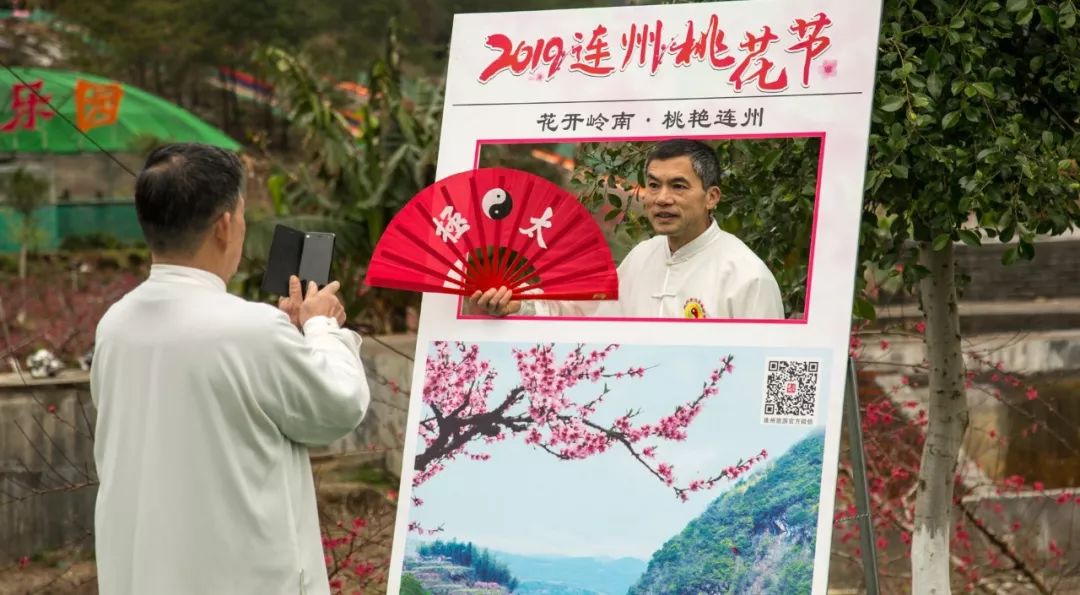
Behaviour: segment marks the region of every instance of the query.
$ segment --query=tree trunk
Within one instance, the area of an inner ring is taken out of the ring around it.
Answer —
[[[950,577],[950,531],[952,520],[954,485],[959,454],[968,418],[955,279],[953,246],[950,242],[941,251],[934,251],[930,243],[920,244],[921,263],[931,272],[920,284],[919,291],[926,322],[925,339],[930,370],[929,383],[928,423],[919,473],[915,510],[915,529],[912,546],[912,595],[947,595],[951,594]]]
[[[27,274],[27,267],[28,245],[28,241],[23,241],[20,246],[19,265],[19,277],[20,281],[25,281]]]

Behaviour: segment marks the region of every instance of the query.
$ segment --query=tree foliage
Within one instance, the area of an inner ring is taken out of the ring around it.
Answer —
[[[453,541],[447,542],[438,540],[431,543],[422,544],[418,549],[418,553],[422,556],[439,556],[444,557],[457,565],[471,568],[473,572],[473,579],[478,582],[495,583],[505,586],[511,591],[515,590],[519,582],[505,565],[501,563],[485,549],[478,549],[472,542],[464,543]]]
[[[361,122],[360,138],[355,137],[343,114],[345,100],[330,81],[318,74],[303,55],[296,55],[279,48],[260,48],[258,58],[267,67],[292,124],[301,136],[306,167],[294,168],[279,162],[267,182],[274,212],[254,217],[245,251],[248,261],[246,284],[248,294],[258,294],[256,272],[262,269],[274,225],[280,223],[299,228],[335,232],[339,238],[334,275],[342,283],[342,294],[350,318],[362,315],[364,324],[379,332],[403,329],[389,321],[404,305],[417,303],[416,295],[363,287],[363,276],[378,239],[391,217],[415,194],[434,181],[442,96],[441,85],[415,80],[408,95],[404,92],[396,40],[392,36],[384,55],[370,64],[370,100],[351,113]]]
[[[865,265],[899,275],[910,288],[928,272],[918,262],[916,242],[928,242],[935,251],[954,241],[976,246],[988,238],[1011,244],[1004,256],[1005,264],[1034,257],[1036,236],[1062,234],[1080,221],[1080,169],[1075,161],[1080,147],[1080,104],[1075,100],[1080,87],[1080,40],[1076,26],[1077,9],[1074,1],[992,0],[963,2],[890,0],[885,3],[870,144],[861,252]]]

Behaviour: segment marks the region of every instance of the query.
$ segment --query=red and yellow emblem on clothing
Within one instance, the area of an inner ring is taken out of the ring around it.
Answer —
[[[706,318],[705,310],[700,300],[691,297],[684,305],[684,316],[689,319],[702,319]]]

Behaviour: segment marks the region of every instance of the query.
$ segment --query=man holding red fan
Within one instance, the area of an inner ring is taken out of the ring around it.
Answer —
[[[505,287],[475,293],[466,300],[465,313],[483,313],[500,317],[508,315],[693,318],[784,319],[784,311],[778,284],[764,262],[737,237],[719,228],[711,213],[722,197],[719,186],[720,168],[714,151],[701,141],[673,139],[657,143],[646,159],[647,184],[644,194],[645,211],[656,236],[635,246],[618,267],[619,299],[614,301],[583,302],[573,301],[512,300],[510,290]]]

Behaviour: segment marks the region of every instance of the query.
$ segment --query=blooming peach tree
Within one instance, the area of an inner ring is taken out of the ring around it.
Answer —
[[[591,350],[580,344],[560,359],[552,343],[512,351],[519,382],[505,394],[495,394],[495,380],[499,372],[480,356],[480,347],[475,344],[435,342],[434,351],[425,364],[425,381],[422,397],[428,415],[418,425],[425,449],[415,458],[413,486],[417,488],[444,470],[447,464],[459,458],[486,461],[493,455],[474,451],[474,446],[518,438],[562,461],[586,459],[619,448],[665,485],[680,499],[686,502],[690,493],[710,489],[723,479],[734,480],[767,457],[765,449],[707,476],[679,482],[673,465],[660,459],[658,451],[664,442],[685,441],[690,427],[708,400],[718,396],[720,380],[734,370],[732,355],[722,358],[703,382],[701,391],[665,416],[652,422],[642,421],[642,410],[630,408],[616,418],[604,421],[598,413],[599,407],[615,399],[610,383],[641,378],[648,372],[643,366],[611,371],[606,365],[608,357],[620,347],[614,344]],[[590,399],[572,399],[570,390],[591,384],[597,388]],[[418,497],[412,503],[422,505]]]
[[[1030,441],[1026,448],[1053,446],[1056,452],[1079,453],[1076,436],[1054,429],[1074,427],[1073,423],[1025,377],[1008,369],[989,352],[973,347],[965,352],[964,388],[971,397],[966,406],[974,418],[984,420],[967,427],[963,462],[951,477],[954,496],[950,503],[949,572],[952,590],[969,593],[1026,592],[1046,594],[1074,592],[1075,585],[1065,580],[1075,573],[1075,555],[1069,555],[1069,545],[1056,540],[1047,528],[1057,519],[1072,517],[1080,507],[1080,492],[1070,486],[1067,475],[1044,476],[1045,468],[1030,462],[1022,474],[1002,464],[1010,447],[1019,447],[1021,441]],[[922,450],[927,438],[928,414],[926,402],[915,396],[927,388],[928,362],[899,364],[889,357],[895,347],[885,337],[919,339],[927,327],[921,320],[910,330],[871,331],[860,326],[851,337],[850,353],[860,365],[859,393],[868,489],[882,593],[910,593],[916,525],[916,501]],[[846,457],[841,457],[834,515],[837,538],[832,551],[832,559],[860,567],[863,556],[853,482],[855,471]],[[1000,407],[1017,424],[1011,429],[987,422],[986,410]],[[984,470],[978,461],[994,461],[994,468]],[[1076,529],[1052,532],[1074,538]]]

